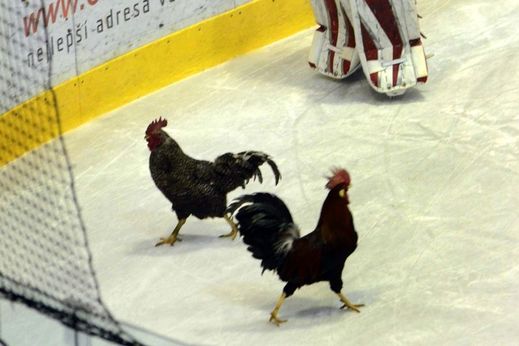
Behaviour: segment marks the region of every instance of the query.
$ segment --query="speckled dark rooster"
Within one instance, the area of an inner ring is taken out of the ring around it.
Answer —
[[[322,206],[320,217],[315,230],[303,237],[299,236],[299,228],[295,224],[289,211],[284,202],[274,195],[266,193],[259,193],[242,196],[231,202],[227,211],[230,215],[234,215],[238,221],[238,229],[254,258],[260,259],[263,270],[274,270],[281,280],[286,282],[283,292],[271,314],[270,321],[277,325],[285,321],[278,318],[278,312],[285,299],[290,296],[300,287],[321,281],[328,281],[332,291],[336,293],[345,308],[358,312],[362,304],[352,304],[342,292],[342,272],[347,257],[353,253],[357,246],[357,234],[354,227],[352,215],[348,207],[349,201],[347,192],[350,184],[350,176],[345,169],[337,169],[326,185],[330,190]]]
[[[226,194],[239,187],[244,187],[251,178],[258,178],[259,182],[263,180],[259,167],[266,162],[273,170],[276,184],[280,181],[281,175],[275,163],[268,154],[256,151],[246,151],[235,154],[231,153],[226,153],[216,158],[214,162],[194,159],[185,154],[176,141],[171,138],[162,128],[167,126],[167,120],[160,118],[150,123],[145,133],[145,137],[151,152],[149,162],[151,175],[157,187],[172,204],[172,207],[178,218],[178,223],[169,237],[161,239],[156,245],[168,244],[173,245],[179,238],[178,233],[188,217],[192,215],[200,219],[211,217],[223,217],[231,226],[231,232],[221,236],[235,238],[237,234],[237,227],[225,213],[227,203]]]

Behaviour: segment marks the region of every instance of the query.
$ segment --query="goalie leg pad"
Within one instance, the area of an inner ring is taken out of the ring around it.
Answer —
[[[376,91],[393,96],[404,93],[406,89],[412,87],[418,82],[425,82],[427,78],[427,67],[425,55],[421,41],[415,0],[341,0],[350,4],[352,21],[360,59],[364,72],[370,84]]]
[[[355,38],[349,8],[349,3],[345,6],[341,5],[340,0],[311,0],[311,2],[315,17],[319,27],[315,32],[308,60],[311,67],[323,74],[336,79],[342,79],[353,73],[360,64],[359,57],[355,47]]]

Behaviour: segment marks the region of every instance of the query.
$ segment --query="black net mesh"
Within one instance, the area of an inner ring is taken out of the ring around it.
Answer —
[[[60,116],[56,106],[58,101],[51,87],[52,57],[46,56],[44,50],[48,34],[44,26],[27,38],[24,29],[24,16],[46,6],[43,1],[0,0],[0,295],[9,300],[21,302],[46,314],[77,330],[121,344],[130,345],[138,344],[133,338],[124,332],[101,301],[93,269],[85,232],[75,194],[73,177],[61,133]],[[32,51],[36,60],[41,48],[43,53],[40,64],[31,64],[28,60]]]

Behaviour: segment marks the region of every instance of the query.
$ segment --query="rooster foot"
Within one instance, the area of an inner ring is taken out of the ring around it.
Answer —
[[[232,241],[233,240],[237,237],[238,231],[236,224],[233,221],[227,214],[222,217],[226,220],[226,221],[231,227],[231,231],[230,233],[219,236],[221,238],[230,237]]]
[[[354,311],[360,313],[360,312],[359,308],[364,306],[364,304],[356,304],[346,303],[339,309],[349,309]]]
[[[270,322],[274,324],[279,327],[281,324],[287,322],[287,320],[282,320],[277,317],[277,313],[276,315],[273,311],[269,320],[269,322]]]
[[[173,246],[176,241],[182,241],[182,239],[178,236],[170,236],[166,238],[160,238],[160,241],[155,244],[155,247],[157,247],[164,244],[168,244],[171,246]]]
[[[360,312],[359,308],[364,306],[364,304],[354,304],[350,302],[346,296],[341,293],[338,293],[340,300],[344,305],[340,308],[343,309],[349,309],[354,311],[358,313],[360,313]]]
[[[219,238],[225,238],[230,237],[232,241],[233,240],[235,239],[238,233],[237,230],[233,229],[232,229],[230,233],[221,235],[220,234]]]

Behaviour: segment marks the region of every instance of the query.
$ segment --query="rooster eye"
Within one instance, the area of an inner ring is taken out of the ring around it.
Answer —
[[[339,192],[339,196],[342,198],[344,198],[346,194],[346,193],[345,189],[341,189]]]

